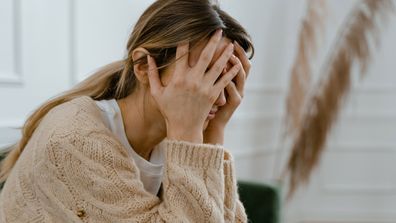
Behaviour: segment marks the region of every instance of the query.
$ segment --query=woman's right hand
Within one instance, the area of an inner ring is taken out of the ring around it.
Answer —
[[[187,141],[197,143],[203,143],[203,129],[204,123],[213,105],[223,89],[228,85],[237,74],[241,68],[239,65],[235,65],[225,74],[219,77],[230,58],[233,54],[234,48],[232,42],[226,47],[222,54],[206,73],[206,71],[212,59],[218,45],[222,37],[222,33],[219,29],[211,38],[206,46],[201,53],[198,61],[194,67],[189,67],[189,43],[179,45],[177,49],[175,70],[169,83],[165,86],[161,83],[157,67],[153,58],[148,55],[148,74],[151,93],[158,105],[160,111],[164,117],[167,127],[167,138],[177,140]]]

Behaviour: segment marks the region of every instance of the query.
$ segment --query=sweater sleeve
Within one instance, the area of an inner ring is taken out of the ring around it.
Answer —
[[[224,211],[224,219],[228,222],[247,222],[247,216],[244,208],[242,204],[239,199],[239,193],[238,195],[237,185],[234,166],[234,161],[232,156],[230,152],[225,151],[224,156],[224,182],[225,188]]]
[[[62,182],[64,190],[61,194],[54,195],[58,203],[63,203],[61,207],[68,207],[67,214],[74,219],[79,219],[83,222],[234,222],[246,222],[243,207],[238,200],[234,174],[228,170],[231,165],[231,161],[224,160],[224,148],[217,146],[165,140],[166,150],[165,165],[161,198],[154,196],[145,190],[139,176],[139,171],[122,146],[112,136],[96,133],[86,136],[72,134],[61,139],[56,140],[47,148],[49,160],[55,170],[56,178]],[[58,187],[57,192],[61,191]]]

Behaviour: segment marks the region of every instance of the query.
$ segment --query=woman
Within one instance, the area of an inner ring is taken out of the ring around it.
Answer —
[[[71,90],[41,106],[25,123],[21,140],[10,152],[2,164],[0,175],[5,184],[0,197],[0,222],[247,222],[242,204],[238,199],[232,156],[222,147],[225,127],[241,100],[245,81],[250,68],[250,64],[245,52],[254,51],[249,36],[239,23],[208,0],[157,0],[145,11],[138,21],[127,44],[127,55],[125,59],[106,66]]]

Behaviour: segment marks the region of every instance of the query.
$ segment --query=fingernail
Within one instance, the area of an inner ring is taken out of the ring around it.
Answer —
[[[227,47],[229,47],[229,51],[233,51],[234,49],[234,44],[230,43],[231,44]]]
[[[223,31],[224,30],[220,29],[217,31],[217,35],[222,36]]]
[[[238,43],[235,39],[233,43],[237,46],[240,47],[241,47],[239,43]]]

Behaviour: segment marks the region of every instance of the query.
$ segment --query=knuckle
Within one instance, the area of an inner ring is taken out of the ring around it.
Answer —
[[[211,38],[209,41],[208,45],[216,45],[218,42],[219,41],[218,38]]]
[[[189,89],[191,89],[193,91],[200,91],[203,89],[200,89],[200,87],[199,83],[195,82],[189,82],[188,87],[189,85]]]
[[[216,101],[218,96],[217,96],[214,94],[208,93],[208,95],[207,95],[210,102],[213,103]]]
[[[204,51],[201,57],[201,59],[202,61],[207,63],[210,62],[211,58],[209,54],[207,53],[209,52]]]
[[[239,96],[235,98],[234,99],[232,103],[235,105],[240,105],[240,104],[242,101],[242,96]]]
[[[207,98],[210,102],[214,102],[217,98],[213,93],[213,89],[203,88],[201,88],[201,93],[203,96],[203,97]]]
[[[231,58],[234,54],[234,50],[230,49],[232,50],[227,50],[226,53],[227,58]]]
[[[240,60],[238,60],[237,64],[243,67],[244,65],[244,63]]]
[[[185,85],[185,79],[181,78],[175,78],[174,81],[174,86],[176,87],[180,87]]]
[[[156,97],[158,93],[156,92],[158,91],[152,88],[151,89],[150,91],[152,96]]]
[[[217,74],[221,73],[223,71],[223,67],[218,64],[215,64],[213,67],[213,71]]]
[[[220,78],[219,84],[222,86],[226,86],[229,81],[227,80],[230,78],[226,77],[221,79]]]
[[[252,65],[251,61],[249,59],[246,63],[246,71],[249,71]]]
[[[225,78],[224,79],[224,84],[228,84],[232,82],[233,78],[235,77],[237,72],[234,72],[232,73]]]
[[[240,70],[240,67],[239,66],[235,66],[235,68],[234,66],[230,73],[232,75],[230,76],[234,76],[237,75]]]

